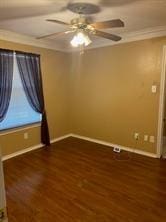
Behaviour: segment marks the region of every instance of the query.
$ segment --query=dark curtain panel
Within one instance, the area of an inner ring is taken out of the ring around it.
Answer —
[[[12,89],[13,71],[13,52],[9,50],[6,50],[0,49],[0,122],[4,119],[7,113],[11,96]]]
[[[33,54],[26,53],[16,52],[16,56],[19,70],[24,90],[30,105],[35,111],[42,114],[41,133],[41,142],[46,145],[50,145],[50,140],[48,126],[46,113],[45,109],[43,92],[42,81],[41,71],[40,64],[40,56]]]

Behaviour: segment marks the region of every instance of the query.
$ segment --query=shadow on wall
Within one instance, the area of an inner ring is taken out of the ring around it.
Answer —
[[[166,137],[166,105],[165,103],[164,112],[164,120],[163,118],[164,122],[164,125],[163,136]]]

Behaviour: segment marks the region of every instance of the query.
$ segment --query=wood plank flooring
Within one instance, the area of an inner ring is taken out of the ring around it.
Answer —
[[[49,148],[39,150],[5,161],[4,166],[9,222],[166,222],[166,160],[160,160],[146,157],[126,152],[120,154],[114,154],[111,148],[101,145],[73,138],[68,138],[53,145]]]

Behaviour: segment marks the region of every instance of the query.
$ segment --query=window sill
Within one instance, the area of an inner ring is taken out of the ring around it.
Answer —
[[[35,124],[30,124],[25,126],[17,127],[19,128],[8,129],[0,131],[0,136],[6,135],[21,131],[30,129],[38,127],[42,126],[41,125],[41,123],[33,123]]]

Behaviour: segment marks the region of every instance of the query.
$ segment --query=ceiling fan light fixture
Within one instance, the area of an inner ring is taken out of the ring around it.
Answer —
[[[57,37],[55,36],[59,36],[73,32],[75,33],[72,40],[70,42],[73,47],[80,47],[80,49],[82,49],[92,43],[91,39],[88,36],[93,35],[116,42],[121,40],[122,39],[120,36],[106,32],[104,32],[100,29],[104,29],[117,28],[124,27],[124,22],[120,19],[115,19],[104,21],[93,22],[91,18],[92,17],[86,17],[85,15],[93,14],[99,12],[101,8],[97,5],[89,3],[82,2],[78,2],[70,3],[74,1],[70,0],[70,2],[67,6],[68,9],[73,12],[78,14],[79,16],[75,18],[71,19],[71,21],[70,22],[66,22],[60,21],[56,19],[47,19],[47,21],[63,25],[68,26],[68,31],[66,31],[55,33],[45,35],[37,38],[38,39],[46,38],[52,36]]]
[[[92,42],[89,37],[89,36],[80,31],[81,32],[79,32],[75,35],[71,41],[72,42],[70,42],[73,47],[76,47],[84,45],[87,46]]]
[[[87,46],[92,43],[92,42],[88,35],[86,35],[85,38],[85,46]]]

